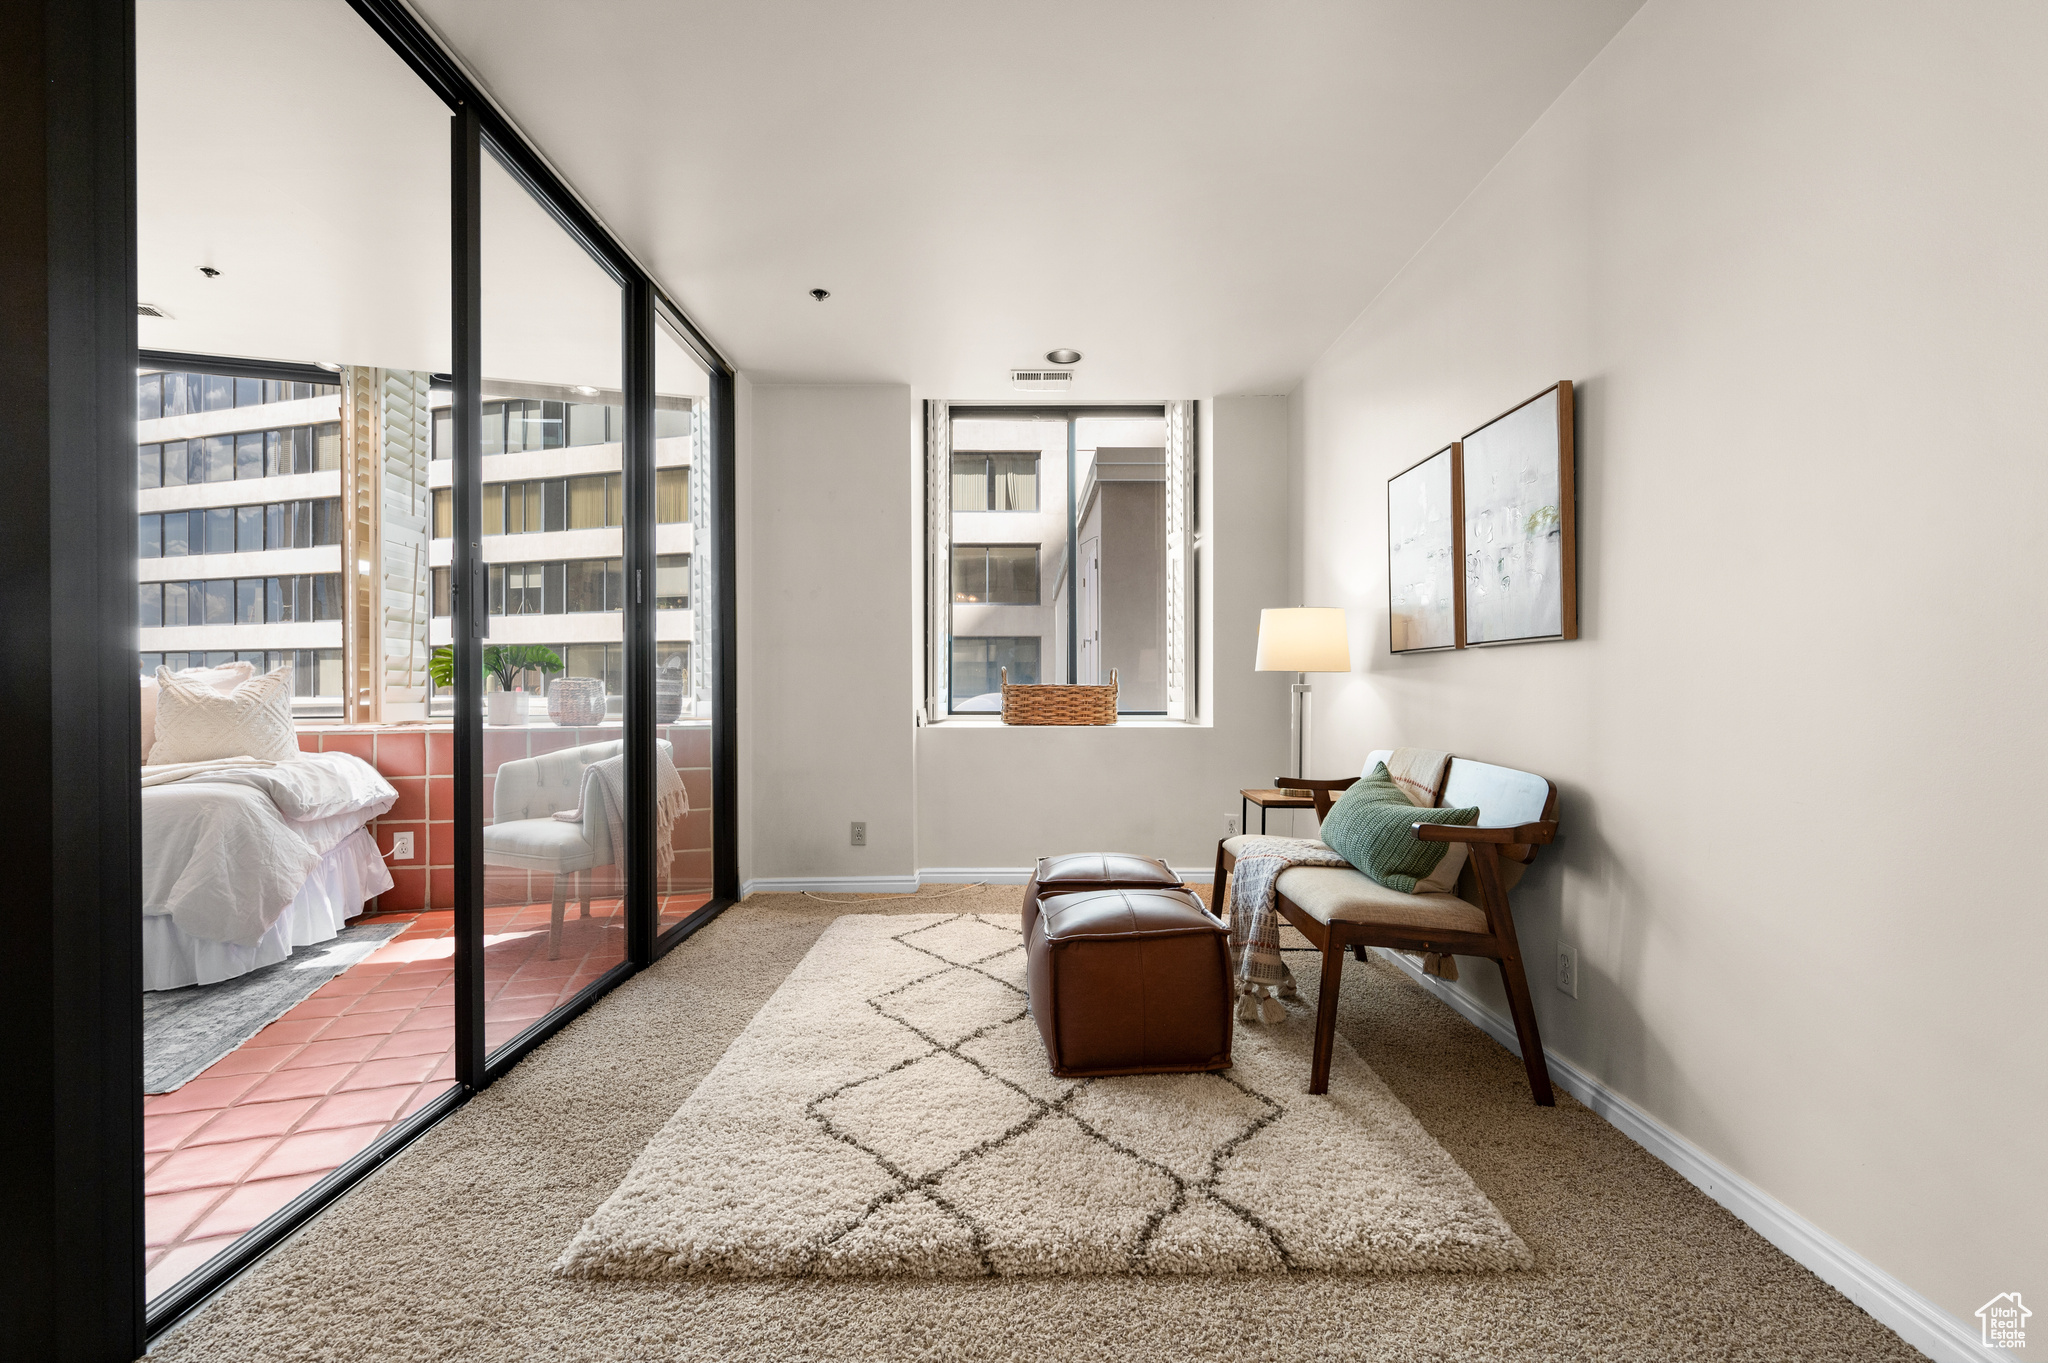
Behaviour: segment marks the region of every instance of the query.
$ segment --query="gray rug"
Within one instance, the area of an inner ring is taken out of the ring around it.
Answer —
[[[296,950],[288,959],[221,983],[144,993],[144,1093],[160,1095],[179,1088],[351,966],[363,960],[404,928],[404,922],[344,928],[333,940]]]

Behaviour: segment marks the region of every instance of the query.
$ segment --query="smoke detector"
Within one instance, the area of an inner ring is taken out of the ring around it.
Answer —
[[[1071,391],[1074,374],[1067,370],[1016,369],[1011,371],[1011,382],[1018,390],[1044,392],[1053,391],[1062,392]]]

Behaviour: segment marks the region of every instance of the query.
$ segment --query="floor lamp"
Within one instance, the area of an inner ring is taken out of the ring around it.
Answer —
[[[1311,689],[1305,677],[1308,672],[1347,672],[1352,669],[1344,612],[1341,608],[1302,608],[1270,608],[1262,611],[1257,648],[1256,670],[1294,672],[1299,676],[1291,686],[1290,741],[1294,777],[1305,778],[1310,747]]]

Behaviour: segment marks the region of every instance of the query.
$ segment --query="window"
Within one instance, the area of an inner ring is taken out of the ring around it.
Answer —
[[[988,709],[1002,669],[1043,683],[1100,684],[1118,676],[1118,711],[1191,718],[1189,590],[1193,566],[1193,405],[1177,401],[1161,406],[1085,411],[980,409],[934,402],[927,407],[927,541],[931,547],[927,709],[929,716]]]
[[[191,440],[138,445],[138,486],[144,489],[308,473],[339,468],[339,424],[259,430],[203,437]]]
[[[151,372],[138,377],[137,419],[143,421],[202,412],[254,406],[338,394],[338,385],[242,378],[174,372]]]
[[[623,489],[621,473],[582,475],[574,478],[486,484],[483,490],[482,533],[488,536],[564,530],[615,528],[623,525]],[[432,536],[441,539],[453,537],[452,489],[442,488],[433,490]]]
[[[686,610],[690,608],[690,555],[658,555],[656,566],[656,609],[661,610]]]
[[[966,711],[1000,711],[1000,687],[1005,668],[1011,684],[1040,683],[1041,638],[1034,636],[955,637],[951,640],[952,693],[956,698],[956,709]],[[978,700],[993,697],[994,704],[975,704]]]
[[[953,550],[952,567],[953,598],[956,603],[986,603],[1036,605],[1039,601],[1039,545],[956,545]]]
[[[685,468],[664,468],[656,470],[656,521],[663,524],[686,523],[690,520],[689,505],[689,470]]]
[[[603,475],[588,475],[567,479],[568,517],[568,529],[602,529],[608,524],[606,510],[608,479]]]
[[[1038,510],[1037,472],[1039,455],[1035,452],[1007,453],[955,454],[952,459],[952,491],[954,511],[1034,512]]]
[[[626,606],[622,559],[590,559],[570,561],[491,565],[488,569],[489,614],[497,615],[559,614],[622,611]],[[432,578],[433,614],[445,618],[451,611],[448,569],[436,568]]]

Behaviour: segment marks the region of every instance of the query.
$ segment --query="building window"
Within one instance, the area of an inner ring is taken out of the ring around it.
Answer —
[[[690,519],[689,504],[689,471],[687,467],[656,469],[656,523],[667,524],[687,523]]]
[[[954,511],[1034,512],[1038,510],[1038,452],[988,452],[964,454],[955,453],[952,458],[952,494]]]
[[[626,607],[622,559],[590,559],[555,562],[491,565],[488,569],[488,611],[494,615],[519,615],[610,612],[622,611]],[[433,613],[444,618],[452,611],[448,568],[435,568],[432,575]]]
[[[1000,711],[1000,688],[1005,669],[1011,684],[1035,684],[1040,682],[1041,638],[1034,636],[955,637],[951,647],[952,689],[956,712]]]
[[[340,430],[338,423],[241,432],[174,441],[138,445],[138,486],[144,488],[171,487],[335,470],[339,468]]]
[[[686,610],[690,608],[690,583],[691,557],[687,554],[675,555],[658,555],[656,563],[656,610]]]
[[[619,443],[624,439],[623,407],[602,404],[530,399],[509,399],[482,403],[482,453],[488,455]],[[452,413],[444,408],[436,412],[431,435],[431,457],[435,460],[447,459],[453,435]]]
[[[144,559],[195,554],[217,554],[338,545],[341,526],[339,499],[331,499],[207,508],[201,510],[152,513],[139,516],[139,553]]]
[[[1028,670],[1038,682],[1100,684],[1117,675],[1119,711],[1193,718],[1188,584],[1194,567],[1192,403],[1178,402],[1147,408],[1019,412],[935,403],[927,406],[927,537],[932,553],[927,683],[929,716],[985,707],[1004,665],[1015,682]]]
[[[236,379],[225,376],[156,371],[139,377],[137,419],[143,421],[210,411],[259,406],[339,394],[339,385],[250,379]]]
[[[973,545],[954,545],[952,560],[953,599],[957,603],[978,603],[1034,605],[1039,604],[1039,545]]]
[[[611,473],[555,479],[485,484],[482,502],[482,533],[487,536],[569,530],[615,528],[623,525],[624,500],[621,474]],[[453,538],[453,489],[440,487],[432,493],[432,537],[439,539]]]

